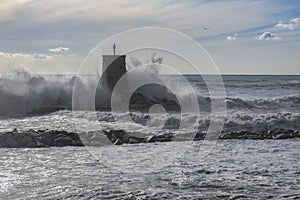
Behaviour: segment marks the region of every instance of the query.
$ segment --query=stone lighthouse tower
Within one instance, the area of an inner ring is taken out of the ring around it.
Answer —
[[[116,46],[114,43],[113,48],[113,55],[103,55],[102,72],[101,83],[102,87],[109,89],[111,91],[112,91],[118,81],[126,72],[126,61],[125,63],[126,56],[124,55],[116,55]]]
[[[105,89],[105,94],[101,94],[97,92],[96,93],[96,109],[99,110],[103,110],[110,111],[111,109],[111,100],[112,92],[117,83],[121,77],[125,74],[126,74],[126,61],[125,63],[126,56],[124,55],[116,55],[116,46],[117,45],[113,44],[113,55],[102,55],[103,60],[102,67],[102,74],[98,87]],[[121,86],[126,88],[126,86],[122,85]],[[102,99],[98,101],[97,98]],[[104,90],[100,90],[98,91],[102,91]],[[102,97],[104,96],[105,98]]]

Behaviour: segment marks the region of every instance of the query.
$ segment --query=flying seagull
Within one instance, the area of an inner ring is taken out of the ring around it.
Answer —
[[[206,27],[203,25],[201,25],[204,30],[209,30],[211,28]]]

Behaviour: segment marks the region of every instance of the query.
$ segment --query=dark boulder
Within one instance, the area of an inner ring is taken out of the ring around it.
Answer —
[[[154,135],[152,136],[139,137],[135,136],[130,133],[126,133],[125,131],[121,130],[111,130],[109,131],[104,131],[104,132],[107,137],[112,143],[116,145],[127,144],[145,143],[162,142],[168,142],[172,141],[173,135],[171,134]]]
[[[227,133],[222,133],[219,138],[222,139],[253,139],[257,140],[272,139],[285,139],[296,138],[300,138],[300,133],[296,131],[292,130],[278,129],[272,129],[274,130],[263,131],[256,133],[255,133],[248,131],[231,132]]]
[[[50,130],[52,131],[44,130],[29,130],[21,132],[18,132],[15,128],[13,131],[9,132],[0,133],[0,147],[11,148],[20,148],[27,147],[31,148],[44,147],[56,146],[60,147],[65,146],[83,146],[83,145],[78,134],[77,133],[62,131],[57,130],[59,131]]]

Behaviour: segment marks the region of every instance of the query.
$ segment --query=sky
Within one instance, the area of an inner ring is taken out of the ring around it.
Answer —
[[[0,73],[4,73],[14,66],[23,66],[33,73],[76,73],[84,59],[95,46],[110,36],[129,29],[144,27],[160,27],[173,29],[188,35],[197,41],[206,49],[217,65],[221,74],[300,74],[300,0],[294,0],[163,0],[153,0],[149,1],[141,0],[68,0],[61,1],[44,0],[0,0]],[[209,69],[203,73],[213,73]]]

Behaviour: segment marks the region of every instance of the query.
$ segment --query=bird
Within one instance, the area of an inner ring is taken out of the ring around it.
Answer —
[[[210,28],[206,27],[203,25],[201,25],[204,30],[210,30]]]

